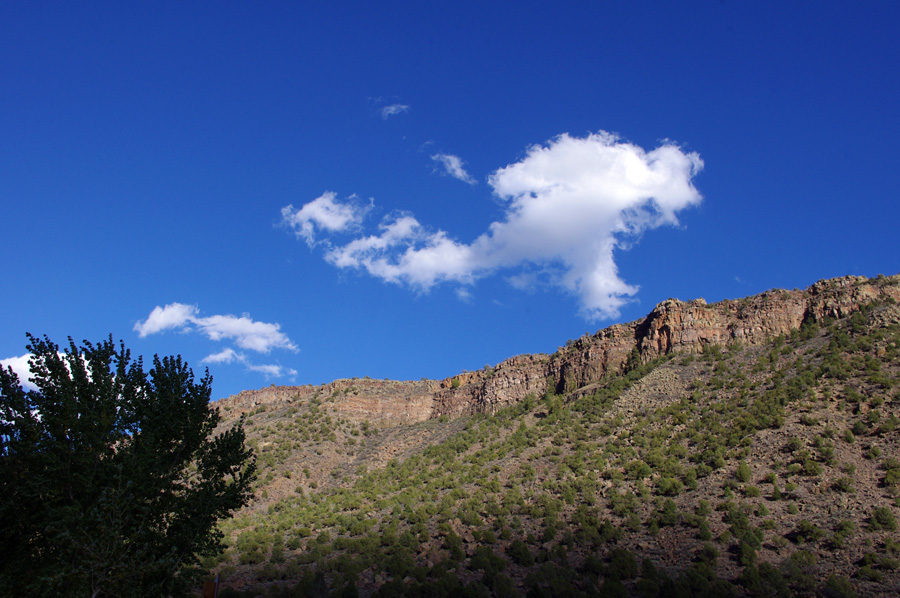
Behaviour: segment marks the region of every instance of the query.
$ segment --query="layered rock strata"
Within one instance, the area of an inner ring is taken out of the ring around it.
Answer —
[[[439,382],[430,380],[410,381],[376,380],[367,378],[338,380],[324,385],[282,386],[273,386],[257,390],[248,390],[217,402],[218,406],[227,413],[229,418],[258,409],[296,406],[313,401],[318,401],[339,415],[354,421],[366,421],[379,425],[393,425],[421,421],[431,418],[433,395],[439,388]]]
[[[540,396],[549,391],[566,392],[592,384],[608,374],[622,371],[630,357],[645,362],[673,352],[700,353],[707,345],[724,346],[739,342],[745,345],[759,344],[771,337],[790,333],[806,322],[847,316],[874,300],[900,301],[900,275],[870,279],[852,276],[820,281],[805,290],[773,290],[748,298],[708,304],[702,299],[686,302],[671,298],[659,304],[644,318],[627,324],[617,324],[577,340],[553,354],[519,355],[506,360],[492,368],[463,373],[439,382],[430,380],[403,382],[364,379],[342,380],[320,386],[276,387],[244,392],[219,402],[225,410],[245,412],[263,405],[278,405],[327,398],[331,400],[334,411],[350,419],[388,425],[412,422],[443,416],[453,417],[475,413],[492,413],[504,406],[520,401],[530,394]]]

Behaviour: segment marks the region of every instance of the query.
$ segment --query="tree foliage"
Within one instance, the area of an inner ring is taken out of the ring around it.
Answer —
[[[13,370],[0,371],[0,537],[0,595],[31,596],[65,595],[112,596],[184,595],[194,581],[199,557],[217,553],[221,534],[215,528],[216,521],[248,502],[255,468],[252,452],[245,447],[243,423],[216,433],[219,411],[210,405],[211,379],[208,373],[196,383],[192,370],[178,357],[154,358],[152,368],[146,373],[141,359],[132,360],[128,349],[109,340],[79,347],[70,339],[64,353],[48,339],[29,336],[30,365],[34,390],[24,390]]]

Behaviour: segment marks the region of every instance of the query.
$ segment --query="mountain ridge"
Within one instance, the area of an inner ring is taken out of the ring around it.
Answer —
[[[350,379],[317,386],[279,387],[244,392],[220,403],[225,428],[242,417],[260,471],[251,504],[221,523],[225,550],[202,565],[225,578],[226,596],[643,596],[880,596],[900,593],[900,335],[900,276],[846,277],[820,281],[804,290],[773,290],[746,298],[716,302],[666,300],[636,322],[617,324],[567,343],[554,354],[519,355],[487,368],[439,380],[406,381]]]
[[[400,381],[365,378],[340,379],[322,385],[274,386],[244,391],[216,402],[228,414],[246,413],[261,406],[287,404],[317,396],[336,396],[335,409],[349,419],[383,425],[392,425],[479,413],[490,414],[503,407],[520,401],[530,394],[541,396],[549,390],[559,393],[569,392],[596,382],[607,375],[622,372],[631,358],[644,363],[671,353],[699,354],[707,346],[726,347],[734,343],[755,345],[800,328],[803,323],[849,316],[870,301],[887,298],[900,302],[900,274],[870,278],[852,275],[821,280],[802,290],[771,289],[753,296],[707,304],[703,298],[686,301],[671,298],[659,303],[643,318],[627,323],[615,324],[569,342],[552,355],[542,353],[517,355],[480,370],[463,372],[441,380]]]

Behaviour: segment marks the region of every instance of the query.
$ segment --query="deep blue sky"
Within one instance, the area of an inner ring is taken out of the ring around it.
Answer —
[[[452,3],[8,2],[0,4],[0,196],[4,274],[0,299],[0,359],[25,355],[25,332],[79,340],[123,339],[135,354],[182,354],[198,373],[208,366],[214,377],[214,398],[270,384],[321,383],[342,377],[440,378],[526,352],[552,352],[569,338],[643,316],[665,298],[721,300],[781,287],[804,287],[824,277],[899,272],[897,176],[900,171],[900,8],[895,2],[691,2],[493,3]],[[659,186],[688,185],[669,212],[660,208],[657,190],[636,192],[619,212],[609,207],[614,167],[584,156],[622,155],[650,164],[660,147],[693,164]],[[616,264],[594,281],[620,290],[590,294],[581,284],[602,253]],[[379,249],[388,228],[407,217],[417,231]],[[438,266],[421,250],[445,242]],[[541,206],[548,208],[530,221],[515,215]],[[370,243],[364,252],[347,252],[353,241]],[[425,260],[406,267],[402,253]],[[325,215],[346,217],[326,228]]]

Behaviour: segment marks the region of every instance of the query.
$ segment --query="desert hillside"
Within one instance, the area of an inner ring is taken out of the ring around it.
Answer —
[[[204,564],[224,579],[221,596],[595,596],[685,596],[900,595],[900,383],[900,276],[871,278],[851,277],[822,281],[804,290],[773,290],[753,297],[716,303],[666,300],[642,319],[569,341],[553,354],[522,355],[474,372],[463,372],[438,381],[340,380],[323,386],[269,387],[218,401],[226,424],[242,416],[261,471],[252,503],[221,526],[227,549]]]

